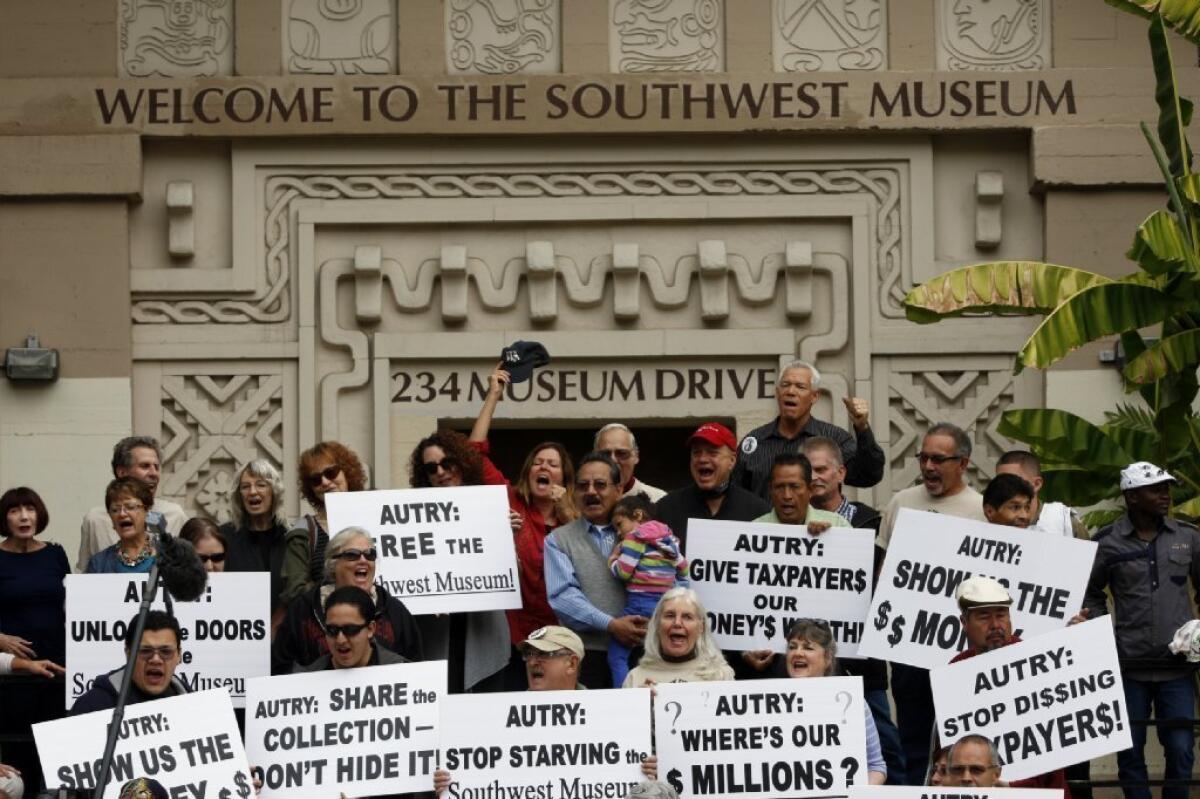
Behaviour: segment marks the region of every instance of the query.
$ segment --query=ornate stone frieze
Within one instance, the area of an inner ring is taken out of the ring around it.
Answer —
[[[939,70],[1036,70],[1051,67],[1051,9],[1049,0],[937,0],[937,66]]]
[[[787,72],[808,71],[878,70],[887,68],[887,6],[883,0],[772,0],[773,55],[775,70]]]
[[[615,72],[714,72],[724,69],[724,0],[609,0],[609,36],[610,68]]]
[[[397,71],[395,0],[284,0],[284,57],[286,71],[293,73],[322,74],[385,74]]]
[[[452,73],[498,74],[558,72],[561,67],[561,23],[560,0],[449,0],[445,3],[447,70]]]
[[[233,69],[233,0],[120,0],[119,41],[119,66],[122,77],[190,77],[230,75]]]

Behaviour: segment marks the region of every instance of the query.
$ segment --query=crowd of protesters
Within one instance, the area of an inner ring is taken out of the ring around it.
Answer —
[[[549,440],[533,446],[513,480],[492,462],[488,432],[507,383],[529,377],[520,359],[492,372],[483,406],[469,436],[447,429],[432,431],[411,452],[409,482],[413,488],[506,485],[522,606],[516,610],[414,616],[375,580],[376,542],[363,529],[330,530],[324,502],[329,493],[367,490],[367,472],[356,453],[339,442],[321,442],[300,454],[295,482],[310,511],[291,523],[282,513],[288,480],[266,459],[241,464],[231,491],[232,520],[219,526],[157,496],[163,454],[154,438],[135,436],[117,442],[103,502],[84,516],[75,570],[90,573],[147,573],[158,555],[154,524],[191,541],[206,570],[269,572],[273,674],[424,660],[447,660],[451,693],[651,686],[655,683],[854,674],[864,678],[868,774],[872,783],[991,786],[1003,780],[996,750],[988,739],[969,735],[948,748],[937,746],[928,671],[878,660],[838,660],[836,642],[817,605],[787,631],[787,653],[720,651],[708,632],[707,614],[687,579],[688,520],[701,519],[804,525],[815,535],[837,526],[876,531],[876,576],[902,507],[1029,529],[1030,535],[1090,536],[1072,509],[1040,499],[1039,460],[1029,452],[1007,452],[981,494],[970,486],[971,438],[954,424],[938,423],[925,431],[916,454],[920,482],[895,493],[881,510],[847,498],[845,488],[878,485],[886,466],[864,399],[844,397],[851,430],[812,417],[821,375],[808,363],[794,362],[781,369],[776,387],[777,417],[741,438],[717,421],[698,425],[683,451],[655,455],[688,462],[690,480],[670,491],[645,484],[635,473],[643,454],[630,428],[619,422],[598,423],[592,450],[574,458],[562,444]],[[1170,515],[1172,475],[1142,462],[1122,472],[1125,515],[1090,535],[1099,545],[1083,607],[1072,621],[1113,613],[1120,656],[1141,664],[1123,672],[1126,700],[1133,718],[1190,719],[1195,715],[1194,674],[1166,648],[1176,630],[1194,618],[1192,592],[1200,591],[1200,532]],[[63,716],[61,683],[65,654],[64,578],[73,570],[62,546],[43,537],[52,515],[35,489],[17,486],[0,495],[0,671],[35,675],[17,683],[0,681],[1,732],[0,799],[34,794],[41,775],[33,745],[17,740],[37,722]],[[173,673],[183,653],[178,621],[155,610],[140,640],[125,639],[126,654],[136,658],[131,703],[187,691]],[[957,595],[968,645],[958,660],[1015,643],[1009,613],[1012,598],[1000,583],[977,577],[960,584]],[[1175,724],[1160,732],[1168,779],[1189,779],[1195,755],[1192,728]],[[75,714],[114,706],[120,669],[97,678],[69,711]],[[1117,757],[1121,780],[1146,781],[1146,726],[1133,727],[1134,746]],[[1087,764],[1019,784],[1065,788],[1068,776],[1087,778]],[[1148,789],[1130,786],[1124,792],[1131,799],[1149,796]],[[1188,787],[1164,789],[1166,799],[1188,795]],[[451,776],[440,771],[434,785],[444,790]],[[654,758],[643,769],[653,778]]]

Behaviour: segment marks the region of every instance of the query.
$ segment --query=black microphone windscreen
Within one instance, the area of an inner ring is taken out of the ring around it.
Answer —
[[[168,534],[160,534],[158,541],[158,564],[163,585],[172,597],[180,601],[194,601],[203,594],[207,580],[207,573],[191,543],[174,537]]]

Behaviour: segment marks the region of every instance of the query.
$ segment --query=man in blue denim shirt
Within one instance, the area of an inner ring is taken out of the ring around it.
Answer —
[[[1120,659],[1164,659],[1162,666],[1123,668],[1122,673],[1128,713],[1131,719],[1150,719],[1152,705],[1158,719],[1193,719],[1196,709],[1191,671],[1171,666],[1172,656],[1167,647],[1177,629],[1194,617],[1187,584],[1190,576],[1193,591],[1200,597],[1200,534],[1194,526],[1167,517],[1171,506],[1170,487],[1177,480],[1155,465],[1139,461],[1122,471],[1120,483],[1128,513],[1093,536],[1099,545],[1085,596],[1084,615],[1094,618],[1109,611],[1104,589],[1111,591],[1116,639]],[[1158,736],[1166,753],[1166,779],[1189,779],[1194,760],[1192,727],[1159,728]],[[1132,726],[1133,747],[1117,754],[1120,780],[1147,780],[1144,750],[1148,727]],[[1144,787],[1124,788],[1126,799],[1150,799],[1150,790]],[[1163,788],[1163,799],[1185,799],[1188,787]]]

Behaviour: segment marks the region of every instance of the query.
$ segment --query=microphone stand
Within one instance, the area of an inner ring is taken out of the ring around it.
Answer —
[[[133,635],[130,639],[133,643],[125,664],[117,701],[108,730],[104,751],[92,799],[103,799],[104,792],[109,779],[118,736],[129,694],[135,664],[148,613],[157,594],[159,582],[159,558],[156,556],[149,572],[146,587],[140,604]],[[170,593],[164,587],[163,594],[167,612],[174,616]]]

